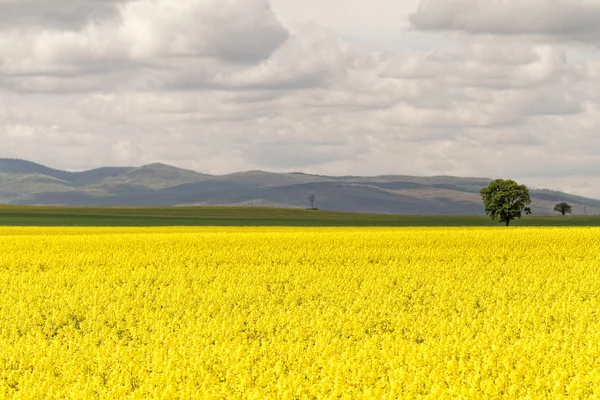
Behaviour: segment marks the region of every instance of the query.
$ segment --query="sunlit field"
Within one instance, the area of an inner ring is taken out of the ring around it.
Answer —
[[[600,398],[600,228],[0,228],[0,397],[29,399],[52,398],[310,399],[315,398],[371,399],[452,398]]]

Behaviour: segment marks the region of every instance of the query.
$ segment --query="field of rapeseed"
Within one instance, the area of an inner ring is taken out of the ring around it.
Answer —
[[[225,398],[288,399],[301,398],[392,399],[431,398],[600,398],[600,229],[586,228],[295,229],[287,228],[0,228],[0,398],[133,398]]]

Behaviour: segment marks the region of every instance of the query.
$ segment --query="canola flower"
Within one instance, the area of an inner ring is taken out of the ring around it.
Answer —
[[[414,228],[406,229],[290,228],[0,228],[0,398],[30,399],[57,398],[86,399],[308,399],[331,398],[354,399],[600,398],[600,228]]]

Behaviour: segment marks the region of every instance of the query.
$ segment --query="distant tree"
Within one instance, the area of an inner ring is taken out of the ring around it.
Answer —
[[[309,198],[307,198],[310,203],[310,208],[313,209],[314,209],[314,204],[316,200],[316,196],[313,194],[312,194],[307,197]]]
[[[572,213],[572,206],[565,202],[561,202],[561,203],[556,204],[554,208],[555,211],[561,213],[563,217],[566,213]]]
[[[490,216],[493,221],[499,220],[509,226],[510,222],[515,218],[521,218],[523,212],[528,215],[531,214],[531,209],[526,206],[532,203],[528,189],[525,185],[520,185],[512,180],[507,180],[497,179],[480,191],[485,208],[486,215]]]

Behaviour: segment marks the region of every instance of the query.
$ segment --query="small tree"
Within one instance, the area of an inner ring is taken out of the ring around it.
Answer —
[[[562,202],[555,205],[554,210],[562,214],[563,217],[566,213],[572,213],[572,206],[565,202]]]
[[[527,206],[532,202],[526,185],[520,185],[512,180],[507,180],[497,179],[480,191],[485,208],[486,215],[489,215],[493,221],[499,220],[509,226],[510,222],[515,218],[521,218],[523,212],[528,215],[531,214],[531,209]]]
[[[310,208],[313,209],[314,209],[314,204],[316,200],[316,196],[314,194],[310,194],[307,199],[309,200],[310,204]]]

